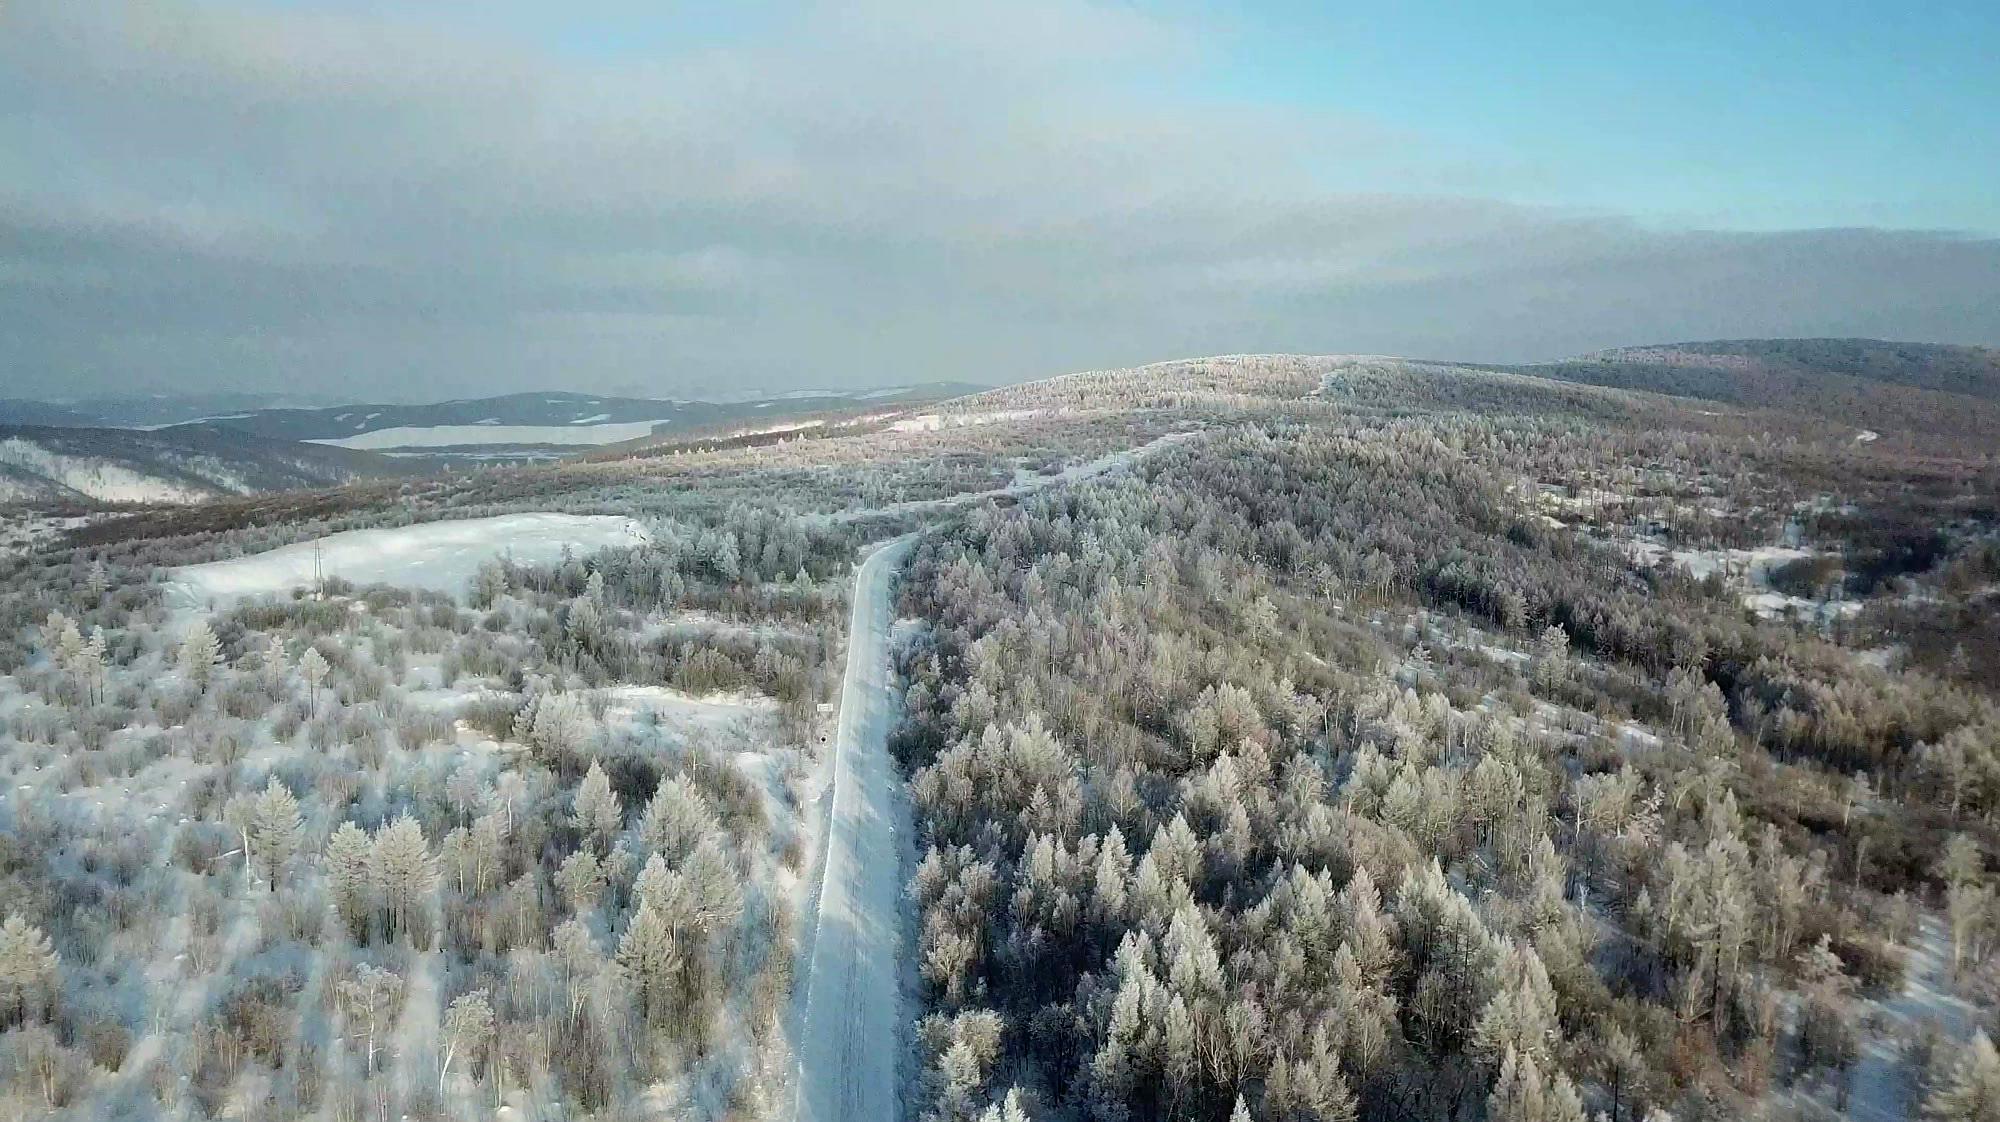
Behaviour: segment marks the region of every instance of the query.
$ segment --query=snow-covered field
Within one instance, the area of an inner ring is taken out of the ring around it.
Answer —
[[[588,446],[618,443],[651,435],[655,426],[674,423],[670,417],[645,421],[597,424],[580,422],[547,426],[486,424],[392,427],[340,438],[325,438],[309,442],[365,450],[491,445],[547,444],[551,445]]]
[[[649,541],[647,530],[633,519],[615,516],[528,513],[485,518],[423,523],[410,526],[343,532],[249,556],[173,569],[167,596],[176,607],[192,609],[227,604],[247,597],[283,593],[313,584],[316,564],[321,573],[359,584],[383,583],[453,594],[462,594],[481,563],[504,554],[522,563],[548,564],[559,560],[565,548],[577,553]]]
[[[53,516],[30,512],[0,516],[0,558],[29,551],[58,538],[65,532],[86,524],[92,519],[88,516]],[[0,490],[0,496],[4,496],[4,490]]]

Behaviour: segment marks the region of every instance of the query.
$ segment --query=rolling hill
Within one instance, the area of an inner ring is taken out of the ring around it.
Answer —
[[[0,502],[79,502],[91,504],[158,503],[184,504],[222,496],[316,487],[415,473],[413,466],[374,453],[262,438],[209,423],[152,431],[103,428],[0,425]]]
[[[1979,347],[1853,339],[1761,339],[1684,343],[1614,349],[1555,362],[1483,367],[1600,386],[1649,391],[1752,407],[1774,408],[1812,414],[1866,431],[1936,436],[1956,440],[1981,440],[2000,423],[2000,350]]]

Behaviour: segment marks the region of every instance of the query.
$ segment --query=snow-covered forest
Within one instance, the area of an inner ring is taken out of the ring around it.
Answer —
[[[1077,375],[924,407],[892,423],[59,521],[41,511],[0,574],[0,1117],[792,1119],[801,1107],[796,977],[811,951],[856,560],[906,534],[894,627],[893,754],[914,827],[905,906],[877,915],[909,984],[900,1075],[908,1117],[942,1122],[1419,1119],[1993,1118],[2000,1107],[1995,823],[2000,803],[2000,469],[1987,446],[1785,411],[1390,359],[1237,357]]]

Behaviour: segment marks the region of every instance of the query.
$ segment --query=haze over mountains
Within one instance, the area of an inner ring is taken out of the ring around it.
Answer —
[[[978,392],[981,387],[955,382],[934,382],[855,391],[807,391],[706,401],[643,398],[550,391],[413,404],[363,403],[310,407],[283,406],[249,395],[154,397],[62,404],[0,399],[0,502],[170,503],[425,474],[453,465],[522,462],[677,441],[806,431],[827,424],[882,423],[928,404]],[[1442,364],[1810,415],[1855,428],[1856,437],[1898,433],[1975,441],[2000,426],[2000,351],[1979,347],[1856,339],[1762,339],[1633,346],[1539,364]]]

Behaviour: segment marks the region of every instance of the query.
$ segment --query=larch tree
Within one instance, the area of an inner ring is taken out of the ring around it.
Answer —
[[[425,910],[438,885],[439,872],[435,859],[416,820],[406,814],[378,831],[373,842],[370,861],[371,880],[382,895],[389,922],[388,937],[392,939],[407,931],[416,934],[416,920]]]
[[[683,968],[679,942],[667,921],[650,901],[642,900],[620,941],[615,960],[618,970],[638,1002],[641,1015],[648,1025],[657,1023],[667,1009]]]
[[[251,804],[246,839],[270,889],[276,890],[280,871],[296,849],[301,836],[302,822],[299,805],[292,793],[274,777],[269,778],[266,787]]]
[[[373,887],[371,843],[366,833],[352,821],[344,821],[335,829],[328,843],[325,860],[333,905],[353,938],[365,940],[370,924],[370,899]]]
[[[197,621],[191,626],[180,644],[177,661],[180,671],[187,680],[198,688],[205,689],[214,675],[220,656],[219,641],[205,619]]]
[[[598,762],[593,760],[574,797],[572,820],[579,831],[594,841],[600,850],[607,849],[622,826],[622,808],[616,793],[611,790],[608,777]]]
[[[60,959],[47,935],[16,912],[10,913],[0,925],[0,1008],[5,1010],[6,1019],[1,1025],[25,1019],[31,1011],[41,1008],[53,997],[60,968]]]
[[[309,709],[309,716],[316,717],[318,694],[321,684],[327,677],[330,670],[330,666],[324,656],[314,647],[308,646],[299,659],[298,669],[307,686]]]

